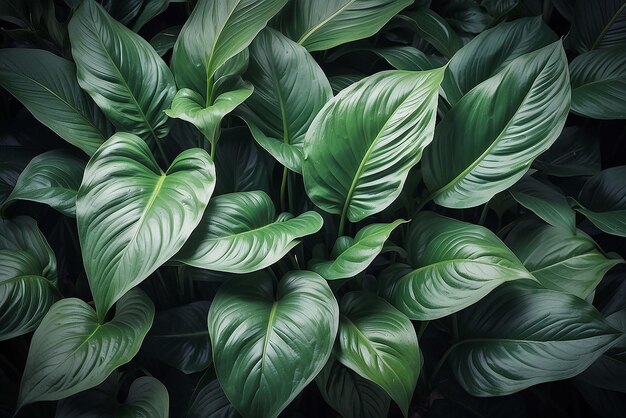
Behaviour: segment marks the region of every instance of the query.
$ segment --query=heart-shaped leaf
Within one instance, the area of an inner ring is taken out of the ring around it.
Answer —
[[[446,57],[451,58],[463,45],[462,41],[445,19],[427,7],[419,7],[403,15],[398,16],[410,24],[417,34],[434,46],[436,50]]]
[[[626,4],[621,0],[597,0],[593,2],[579,1],[575,2],[571,34],[569,35],[571,44],[578,52],[585,52],[591,50],[615,46],[626,43]]]
[[[162,112],[170,105],[175,93],[174,79],[167,66],[147,41],[110,17],[102,7],[93,0],[83,0],[71,19],[68,29],[72,48],[72,54],[77,66],[79,84],[93,99],[116,127],[121,130],[131,132],[144,138],[156,141],[168,134],[167,116]]]
[[[431,320],[449,315],[475,303],[505,281],[533,278],[519,260],[491,231],[481,226],[463,222],[437,215],[431,212],[421,212],[413,219],[407,240],[409,259],[412,267],[399,268],[395,267],[384,275],[381,295],[391,302],[398,309],[414,320]]]
[[[272,278],[265,273],[232,278],[223,285],[212,302],[209,314],[209,332],[212,344],[214,364],[220,384],[228,397],[242,415],[246,417],[276,417],[291,401],[321,370],[330,356],[338,325],[338,308],[334,295],[323,278],[313,272],[295,271],[286,274],[275,288]]]
[[[246,273],[263,269],[278,261],[300,242],[299,238],[319,231],[323,223],[322,217],[312,210],[294,218],[289,214],[282,214],[276,217],[274,206],[271,199],[264,191],[232,193],[215,197],[211,200],[199,225],[183,248],[176,256],[176,260],[195,267],[212,270],[235,273]]]
[[[398,197],[410,170],[420,159],[423,149],[432,141],[437,107],[437,93],[443,74],[442,69],[421,72],[399,71],[383,71],[362,80],[343,90],[326,104],[314,120],[306,135],[304,146],[303,176],[307,194],[318,207],[332,214],[340,214],[353,222],[357,222],[386,208]]]
[[[41,50],[13,48],[0,50],[0,85],[13,95],[41,122],[69,143],[78,147],[89,155],[93,154],[96,150],[112,133],[111,127],[98,107],[81,89],[76,79],[76,68],[73,63],[49,52]]]
[[[533,166],[548,175],[563,177],[570,177],[596,174],[601,170],[600,141],[591,134],[577,126],[565,127],[557,140],[547,151],[542,154],[533,162]]]
[[[496,194],[508,188],[518,181],[528,169],[534,158],[549,148],[561,132],[568,113],[570,101],[570,90],[567,67],[567,60],[560,41],[536,51],[520,56],[495,76],[481,83],[462,98],[446,115],[438,126],[435,135],[436,139],[424,154],[423,167],[424,180],[435,202],[443,206],[453,208],[466,208],[483,204]],[[484,115],[490,115],[489,119],[484,121]],[[476,123],[481,120],[485,123]]]
[[[77,199],[76,211],[79,235],[84,264],[100,320],[108,310],[123,294],[143,280],[162,264],[178,252],[200,221],[215,185],[215,167],[205,150],[190,149],[180,154],[165,172],[161,171],[145,142],[132,134],[118,133],[101,146],[87,165]]]
[[[421,368],[421,356],[415,331],[411,322],[406,316],[384,300],[371,293],[363,292],[350,292],[343,297],[340,307],[340,319],[338,336],[334,354],[338,361],[363,377],[372,381],[384,389],[387,393],[398,405],[406,418],[408,414],[409,404],[413,394]]]
[[[111,321],[104,323],[99,321],[95,311],[82,300],[74,298],[63,299],[52,306],[35,332],[31,343],[25,368],[21,383],[18,407],[38,401],[62,399],[100,384],[118,367],[130,361],[138,351],[145,336],[151,326],[154,315],[154,306],[148,297],[139,289],[133,289],[120,299],[117,305],[115,316]]]

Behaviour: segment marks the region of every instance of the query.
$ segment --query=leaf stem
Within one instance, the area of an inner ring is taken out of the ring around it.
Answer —
[[[489,200],[484,206],[481,212],[481,214],[478,223],[479,225],[484,226],[488,214],[489,206]]]
[[[280,199],[281,211],[283,212],[287,212],[288,210],[286,206],[287,179],[288,174],[288,170],[287,167],[283,167],[282,180],[281,179],[280,194]]]
[[[343,236],[344,232],[345,223],[346,219],[346,212],[344,209],[341,214],[338,230],[338,237]]]
[[[214,161],[215,161],[216,153],[216,140],[212,140],[214,141],[210,141],[211,145],[210,155],[213,160]]]
[[[165,152],[159,139],[157,138],[155,138],[155,140],[158,150],[163,161],[166,165],[168,168],[170,164],[168,157],[167,159],[167,157]]]

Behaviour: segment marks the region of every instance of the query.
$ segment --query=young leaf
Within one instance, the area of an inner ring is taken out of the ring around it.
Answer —
[[[76,79],[76,69],[74,64],[47,51],[31,49],[12,48],[0,50],[0,85],[13,95],[41,122],[65,140],[90,155],[112,134],[112,128],[98,107],[81,89]]]
[[[622,333],[611,327],[593,307],[583,300],[565,293],[541,288],[529,282],[516,282],[506,284],[498,288],[480,303],[463,312],[458,319],[459,340],[450,350],[449,360],[456,378],[466,391],[475,396],[499,396],[516,392],[540,383],[570,378],[583,371],[607,349],[623,337]]]
[[[143,138],[157,141],[168,133],[167,116],[162,112],[170,105],[175,93],[174,79],[166,64],[144,39],[110,17],[102,7],[93,0],[83,0],[69,23],[69,32],[73,56],[77,66],[79,84],[93,99],[107,116],[119,130],[131,132]]]
[[[601,171],[600,142],[596,137],[577,126],[573,126],[564,128],[560,136],[553,145],[533,162],[533,166],[548,175],[563,177],[568,177],[590,175],[596,174]]]
[[[154,306],[148,297],[139,289],[133,289],[118,301],[115,317],[109,322],[104,323],[98,320],[96,312],[82,300],[74,298],[63,299],[52,306],[33,336],[21,384],[18,402],[18,409],[27,404],[39,401],[62,399],[95,386],[103,382],[112,371],[131,360],[137,352],[152,323],[154,315]]]
[[[463,45],[462,41],[447,22],[443,18],[433,11],[426,7],[420,7],[414,10],[398,16],[404,20],[410,23],[420,37],[422,37],[432,45],[443,55],[450,59]]]
[[[421,368],[421,357],[414,328],[410,320],[386,301],[373,294],[364,292],[352,292],[345,295],[341,302],[338,338],[334,351],[334,355],[338,361],[361,376],[372,381],[384,389],[387,393],[398,405],[406,418],[408,414],[409,404],[413,394]]]
[[[288,214],[276,216],[274,206],[269,196],[263,191],[234,193],[218,196],[211,200],[199,225],[183,248],[176,256],[176,260],[195,267],[206,269],[240,274],[260,270],[273,264],[283,257],[300,242],[298,238],[315,233],[321,229],[324,219],[312,210],[294,218]]]
[[[215,182],[215,170],[213,162],[204,150],[190,149],[180,154],[164,174],[157,164],[144,141],[132,134],[118,133],[109,139],[94,155],[88,164],[78,194],[76,209],[78,230],[85,269],[98,313],[98,317],[102,319],[110,307],[127,291],[141,282],[162,264],[178,252],[200,221],[213,190]]]
[[[597,0],[593,2],[585,1],[577,1],[574,7],[574,12],[571,32],[570,37],[570,42],[578,52],[585,52],[591,50],[615,46],[622,44],[626,41],[626,4],[621,0]]]
[[[319,372],[328,360],[337,331],[339,313],[335,297],[323,278],[313,272],[295,271],[286,274],[275,288],[271,277],[266,274],[258,274],[232,278],[223,285],[212,302],[209,314],[209,332],[212,344],[215,367],[219,381],[225,393],[241,414],[246,417],[276,417],[291,401]]]
[[[570,90],[566,57],[560,41],[536,51],[520,56],[495,76],[481,83],[462,98],[446,115],[438,126],[435,134],[436,140],[425,150],[422,170],[425,183],[436,203],[449,208],[467,208],[477,206],[488,201],[497,193],[509,188],[525,174],[534,158],[550,147],[560,134],[569,110]]]
[[[463,222],[437,215],[431,212],[420,212],[413,221],[407,238],[409,259],[412,268],[394,268],[383,277],[381,295],[410,318],[416,320],[433,320],[449,315],[475,303],[505,281],[533,278],[515,255],[489,230],[481,226]]]
[[[432,141],[437,107],[437,93],[443,74],[443,69],[421,72],[399,71],[384,71],[368,77],[345,89],[327,103],[314,120],[305,138],[303,169],[304,183],[308,195],[317,206],[331,214],[340,214],[353,222],[357,222],[386,208],[398,197],[410,170],[420,159],[423,149]]]
[[[16,200],[27,200],[47,204],[69,217],[75,217],[75,205],[77,193],[86,163],[72,153],[61,150],[54,150],[42,154],[32,159],[22,172],[13,190],[1,207],[3,209]]]

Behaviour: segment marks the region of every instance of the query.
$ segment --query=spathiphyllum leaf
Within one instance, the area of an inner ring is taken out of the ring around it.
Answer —
[[[276,215],[274,206],[269,196],[263,191],[233,193],[214,197],[210,202],[199,225],[183,248],[176,256],[176,260],[195,267],[233,273],[246,273],[263,269],[278,261],[300,242],[299,238],[319,231],[323,223],[322,217],[314,211],[310,211],[296,217],[289,214]]]
[[[446,115],[437,127],[433,144],[424,152],[423,169],[424,180],[435,202],[443,206],[453,208],[466,208],[483,204],[496,194],[516,183],[527,171],[534,158],[549,148],[561,132],[569,110],[570,90],[566,57],[560,41],[541,49],[518,57],[499,73],[483,82],[466,94]]]
[[[404,18],[416,31],[419,36],[424,38],[438,50],[443,55],[450,59],[463,45],[462,41],[447,22],[439,15],[427,7],[420,7],[415,10],[406,13],[406,15],[399,15],[399,17]]]
[[[588,179],[581,190],[577,200],[572,202],[576,210],[581,213],[591,221],[597,227],[601,230],[607,233],[619,236],[626,237],[626,166],[620,166],[607,169]]]
[[[252,418],[261,417],[276,417],[291,401],[321,370],[329,358],[337,331],[339,314],[336,300],[325,280],[315,273],[304,271],[288,272],[276,286],[269,275],[258,273],[246,276],[232,278],[221,287],[212,303],[209,314],[209,331],[212,344],[214,364],[220,384],[229,399],[243,416]]]
[[[118,302],[114,319],[108,322],[100,322],[93,308],[80,299],[72,298],[63,299],[52,306],[33,336],[21,384],[18,407],[38,401],[62,399],[100,384],[118,367],[130,361],[138,351],[145,336],[151,326],[154,315],[154,306],[148,297],[140,289],[133,289]]]
[[[571,44],[577,51],[581,52],[620,45],[626,42],[626,4],[621,0],[597,0],[593,2],[577,1],[574,7],[574,12],[570,40]]]
[[[425,54],[416,48],[409,46],[395,46],[397,47],[379,48],[372,48],[371,51],[385,60],[394,68],[400,70],[422,71],[429,70],[439,67],[441,64],[434,58]]]
[[[215,166],[206,151],[195,148],[185,151],[179,155],[164,173],[158,166],[145,142],[131,134],[119,133],[110,138],[94,155],[87,166],[77,198],[76,213],[83,261],[98,313],[99,318],[103,318],[108,310],[123,294],[143,280],[162,264],[178,252],[200,221],[215,185]]]
[[[608,270],[614,266],[625,261],[619,258],[608,258],[599,249],[593,240],[582,231],[561,226],[554,226],[548,225],[534,218],[528,218],[521,221],[506,235],[505,242],[521,260],[525,266],[544,287],[571,293],[583,299],[590,295]]]
[[[116,127],[121,130],[131,132],[145,139],[153,141],[158,140],[168,134],[167,116],[162,112],[170,105],[175,93],[174,79],[167,66],[147,41],[110,17],[102,7],[93,0],[83,0],[70,21],[69,30],[73,58],[76,62],[78,79],[79,84],[93,99]]]
[[[431,212],[421,212],[413,219],[407,240],[410,266],[395,266],[383,276],[381,295],[412,319],[419,320],[431,320],[449,315],[475,303],[501,284],[507,281],[533,278],[519,260],[491,231],[481,226],[463,222],[437,215]]]
[[[240,418],[241,416],[230,402],[224,393],[216,376],[214,370],[211,369],[203,375],[195,389],[189,402],[189,406],[186,416],[188,418]]]
[[[69,152],[58,150],[54,150],[42,154],[32,159],[22,172],[13,190],[4,203],[2,208],[17,200],[27,200],[47,204],[69,217],[75,217],[75,205],[77,192],[81,181],[86,162]]]
[[[540,16],[532,18],[524,18],[509,22],[505,22],[483,32],[477,36],[455,54],[448,64],[445,77],[442,83],[448,102],[452,104],[456,103],[474,87],[496,74],[504,68],[512,61],[520,56],[544,47],[557,40],[556,35],[543,22]]]
[[[572,86],[572,112],[587,117],[597,119],[626,119],[626,44],[618,46],[592,51],[580,55],[573,60],[570,65],[570,74]]]
[[[260,2],[255,0],[224,0],[220,1],[206,0],[200,0],[182,29],[175,45],[172,60],[172,68],[179,88],[188,88],[200,94],[204,100],[204,107],[211,105],[214,100],[214,77],[218,69],[230,59],[245,49],[265,26],[269,19],[277,13],[285,4],[287,0],[269,0]]]
[[[41,122],[65,140],[90,155],[113,133],[111,127],[98,107],[81,89],[76,79],[76,68],[73,63],[47,51],[15,48],[0,50],[0,85],[13,95]]]
[[[411,322],[406,316],[384,300],[373,294],[364,292],[351,292],[344,296],[341,302],[338,339],[334,349],[334,355],[338,361],[361,376],[372,381],[384,389],[387,393],[398,405],[406,418],[409,406],[421,367],[421,358],[416,334]]]
[[[409,171],[420,159],[423,149],[432,141],[437,107],[437,93],[443,74],[443,69],[422,72],[400,71],[382,71],[343,90],[326,104],[312,123],[306,135],[304,146],[303,176],[307,194],[318,207],[332,214],[341,214],[354,223],[384,209],[394,201],[400,193]]]
[[[347,247],[333,255],[333,260],[327,261],[313,260],[311,264],[311,269],[319,274],[327,280],[333,280],[353,277],[365,270],[382,250],[385,242],[389,237],[393,230],[406,221],[402,220],[396,220],[395,222],[387,224],[371,224],[358,231],[356,235]]]
[[[308,52],[304,48],[273,29],[266,28],[257,37],[250,47],[250,61],[246,72],[243,77],[254,85],[254,92],[247,102],[243,105],[240,113],[248,125],[256,141],[283,165],[293,171],[300,173],[302,161],[302,146],[307,129],[319,111],[332,96],[332,90],[325,74]]]
[[[548,175],[560,177],[568,177],[597,174],[601,169],[600,142],[593,134],[577,126],[565,127],[557,140],[547,151],[542,154],[533,162],[533,166]]]
[[[16,337],[34,330],[40,322],[50,307],[59,297],[59,293],[55,286],[57,278],[56,265],[56,258],[45,238],[39,230],[35,221],[27,217],[18,217],[10,220],[0,218],[0,341]]]
[[[449,360],[455,376],[466,391],[475,396],[498,396],[513,393],[540,383],[570,378],[583,371],[606,350],[622,338],[623,334],[609,325],[599,312],[585,301],[569,294],[542,288],[529,282],[516,282],[503,285],[478,304],[463,312],[458,318],[459,341],[451,348]]]

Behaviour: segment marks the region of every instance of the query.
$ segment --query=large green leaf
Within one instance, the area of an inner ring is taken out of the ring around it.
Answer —
[[[31,160],[22,172],[12,192],[0,208],[4,208],[14,201],[19,200],[27,200],[47,204],[56,209],[67,216],[74,217],[76,197],[86,163],[72,153],[61,150],[54,150],[39,155]]]
[[[517,223],[514,228],[507,233],[505,241],[526,267],[544,287],[570,293],[584,299],[591,294],[606,272],[614,266],[625,261],[618,258],[607,258],[600,250],[592,239],[580,230],[548,225],[534,218],[527,218]]]
[[[302,155],[302,146],[306,132],[318,112],[332,96],[331,86],[321,68],[304,48],[273,29],[266,28],[259,34],[250,47],[250,62],[244,78],[254,86],[254,92],[241,109],[240,113],[248,125],[256,141],[283,165],[293,171],[301,173]]]
[[[373,382],[363,377],[335,360],[331,357],[325,367],[318,375],[315,380],[324,400],[345,418],[377,418],[389,416],[390,399],[384,390]]]
[[[262,269],[271,265],[278,261],[300,242],[299,238],[319,231],[323,223],[322,217],[314,211],[310,211],[296,217],[286,213],[276,216],[275,209],[271,199],[264,191],[234,193],[218,196],[211,200],[199,225],[183,248],[176,256],[176,260],[195,267],[212,270],[235,273],[246,273]]]
[[[150,357],[158,359],[171,366],[187,374],[201,371],[207,368],[211,361],[211,355],[207,324],[207,318],[210,302],[206,301],[198,301],[190,304],[166,310],[157,314],[153,325],[141,351]]]
[[[456,103],[473,88],[499,72],[515,59],[525,54],[536,50],[556,41],[557,37],[543,21],[540,16],[533,18],[524,18],[509,22],[505,22],[483,32],[477,36],[455,54],[448,64],[445,77],[442,83],[448,102],[452,104]]]
[[[57,266],[55,256],[46,239],[39,229],[35,220],[25,216],[21,216],[11,219],[0,218],[0,249],[22,252],[28,252],[34,257],[37,263],[37,267],[41,275],[55,282],[57,279]]]
[[[570,65],[570,73],[572,88],[572,112],[584,116],[596,119],[626,119],[626,38],[622,45],[584,53],[575,58]]]
[[[330,356],[338,325],[339,312],[335,297],[323,278],[313,272],[298,271],[287,273],[275,288],[272,278],[265,273],[232,278],[221,287],[212,303],[209,314],[209,328],[216,372],[224,392],[242,415],[246,417],[276,417],[291,401],[321,370]]]
[[[581,190],[574,208],[584,215],[600,229],[607,233],[619,236],[626,237],[626,166],[620,166],[607,169],[588,179]]]
[[[77,66],[79,84],[93,99],[116,127],[121,130],[130,132],[143,138],[157,141],[168,133],[167,116],[162,112],[170,105],[175,93],[174,78],[164,62],[147,41],[110,17],[103,8],[93,0],[83,0],[68,25],[73,56]]]
[[[200,221],[215,185],[215,170],[213,162],[204,150],[190,149],[180,154],[165,172],[161,171],[144,141],[132,134],[118,133],[112,137],[96,152],[87,166],[78,195],[76,209],[79,236],[85,268],[98,313],[99,318],[103,318],[107,311],[123,294],[143,280],[162,264],[178,252]]]
[[[462,313],[458,319],[459,341],[451,348],[449,360],[455,375],[466,391],[475,396],[498,396],[513,393],[540,383],[570,378],[583,371],[607,349],[624,335],[611,327],[593,307],[583,300],[565,293],[541,288],[529,282],[516,282],[502,285],[482,301]]]
[[[340,237],[337,241],[333,250],[333,259],[329,261],[319,260],[312,260],[310,268],[328,280],[344,279],[353,277],[365,270],[374,260],[382,250],[385,242],[389,237],[393,230],[406,221],[402,220],[397,220],[392,223],[384,224],[371,224],[358,231],[354,238],[348,237]],[[344,248],[337,248],[342,241],[346,239],[349,241]]]
[[[218,69],[230,59],[245,49],[252,41],[259,31],[265,27],[269,19],[273,16],[283,7],[287,0],[268,0],[264,1],[246,0],[200,0],[182,29],[174,47],[172,59],[172,67],[179,88],[188,88],[200,94],[204,100],[204,108],[214,103],[214,77]]]
[[[0,50],[0,85],[22,102],[27,109],[41,122],[65,140],[83,150],[87,155],[92,155],[95,151],[112,133],[111,127],[98,107],[81,89],[76,79],[76,69],[74,64],[47,51],[31,49],[12,48]]]
[[[303,46],[309,51],[326,50],[342,44],[371,36],[377,32],[395,15],[401,10],[412,3],[412,0],[329,0],[321,2],[316,0],[291,0],[279,15],[278,24],[280,31]]]
[[[384,389],[398,405],[406,417],[421,368],[421,356],[415,331],[411,322],[406,316],[384,300],[373,294],[364,292],[352,292],[345,295],[341,302],[339,328],[334,354],[338,361],[361,376],[372,381]]]
[[[383,71],[362,80],[343,90],[326,104],[312,123],[305,139],[303,169],[304,183],[308,195],[317,206],[330,213],[339,214],[353,222],[359,221],[386,208],[398,197],[410,170],[420,159],[423,149],[432,141],[436,114],[438,88],[443,76],[443,69],[422,72],[400,71]]]
[[[620,45],[626,43],[626,3],[622,0],[596,0],[594,1],[576,1],[570,37],[570,42],[578,52],[584,52],[596,49]]]
[[[384,275],[381,295],[413,320],[431,320],[449,315],[475,303],[501,284],[507,281],[532,278],[517,257],[489,230],[481,226],[463,222],[437,215],[431,212],[421,212],[413,219],[407,240],[409,259],[411,267],[400,268],[394,267]]]
[[[570,177],[597,174],[601,169],[600,146],[600,141],[593,135],[578,126],[565,127],[560,136],[554,144],[534,161],[533,166],[548,175],[563,177]]]
[[[436,140],[425,150],[422,169],[425,183],[435,202],[445,207],[462,208],[477,206],[486,202],[497,193],[506,189],[518,181],[528,169],[534,158],[549,148],[561,132],[569,110],[570,94],[567,60],[560,41],[536,51],[523,55],[512,61],[504,70],[475,87],[450,110],[439,124],[435,133]]]
[[[426,40],[438,50],[445,57],[450,58],[463,46],[463,42],[448,23],[439,15],[427,7],[420,7],[398,17],[405,19],[416,31],[418,35]]]
[[[131,360],[138,351],[145,336],[151,326],[154,315],[154,306],[148,297],[139,289],[132,289],[117,304],[115,316],[111,321],[104,323],[99,320],[93,308],[80,299],[72,298],[64,299],[53,305],[34,334],[30,347],[21,384],[18,407],[38,401],[62,399],[77,393],[96,386],[104,381],[112,371]]]

